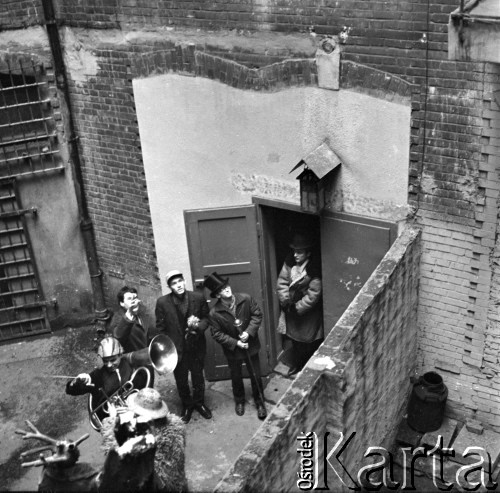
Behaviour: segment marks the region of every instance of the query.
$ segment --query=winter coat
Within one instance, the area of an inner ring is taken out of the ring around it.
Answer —
[[[322,286],[319,268],[310,262],[306,266],[300,278],[292,284],[292,279],[291,274],[294,263],[292,255],[285,262],[278,277],[277,284],[277,293],[280,304],[283,308],[287,303],[291,302],[294,308],[290,309],[285,309],[286,335],[292,339],[301,342],[309,343],[324,337],[323,326],[322,293]]]
[[[202,359],[206,356],[206,346],[205,331],[208,326],[208,304],[204,296],[199,293],[189,291],[185,291],[188,298],[188,304],[187,315],[185,320],[180,314],[174,302],[173,293],[160,297],[157,301],[155,310],[157,331],[166,335],[171,338],[175,346],[180,360],[185,351],[189,351],[195,354]],[[187,318],[192,315],[197,316],[200,320],[198,327],[194,330],[197,334],[190,334],[186,340]]]
[[[220,298],[210,311],[210,326],[213,339],[221,345],[227,359],[240,360],[245,359],[247,355],[253,355],[258,353],[261,347],[258,335],[258,331],[262,321],[263,316],[260,308],[256,302],[250,295],[243,293],[235,293],[236,317],[243,322],[239,329],[234,326],[235,318],[229,309],[225,307]],[[244,349],[237,347],[239,336],[244,330],[250,335],[247,341],[249,345],[249,349]]]
[[[140,323],[137,319],[130,321],[126,316],[124,311],[115,314],[111,322],[110,328],[112,335],[118,339],[122,346],[125,353],[127,353],[142,349],[148,346],[149,342],[148,328]]]
[[[156,441],[156,451],[154,459],[154,470],[162,485],[154,491],[171,492],[187,492],[187,479],[185,473],[185,425],[179,416],[170,413],[166,416],[167,424],[152,431]],[[106,418],[101,429],[101,433],[103,440],[102,448],[106,455],[111,450],[115,450],[119,447],[114,434],[115,420],[111,418]]]

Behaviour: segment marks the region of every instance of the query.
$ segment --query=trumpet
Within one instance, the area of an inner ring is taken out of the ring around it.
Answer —
[[[102,426],[102,422],[99,415],[105,414],[109,414],[109,404],[111,403],[120,407],[126,407],[126,399],[132,394],[139,391],[134,385],[134,379],[140,371],[146,373],[146,383],[143,387],[148,387],[150,382],[151,376],[150,371],[146,366],[151,364],[158,373],[163,374],[171,373],[175,369],[178,359],[178,355],[173,341],[167,336],[163,334],[159,334],[153,338],[149,346],[146,348],[122,355],[128,359],[132,366],[137,368],[132,374],[129,380],[108,397],[101,403],[94,408],[92,394],[89,394],[88,405],[89,418],[91,426],[94,430],[99,431]]]

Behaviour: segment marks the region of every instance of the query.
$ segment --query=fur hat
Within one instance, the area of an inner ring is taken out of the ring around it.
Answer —
[[[153,420],[165,417],[169,412],[167,404],[162,399],[158,391],[148,387],[131,394],[126,401],[128,407],[135,413],[146,418]]]

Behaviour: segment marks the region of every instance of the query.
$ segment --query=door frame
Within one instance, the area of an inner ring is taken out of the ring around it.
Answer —
[[[264,317],[269,333],[268,341],[270,342],[270,347],[267,347],[267,359],[270,368],[274,368],[278,360],[278,356],[281,351],[281,336],[277,333],[276,326],[276,322],[278,318],[280,309],[274,287],[278,276],[280,267],[276,263],[274,247],[273,235],[268,234],[270,227],[262,210],[262,207],[267,207],[289,211],[312,216],[319,216],[319,214],[310,213],[302,210],[300,205],[284,201],[256,196],[252,196],[252,203],[256,206],[258,237],[260,256],[261,277],[263,286],[263,293],[262,293]]]
[[[260,259],[261,277],[263,285],[263,290],[262,294],[264,315],[269,332],[268,340],[271,346],[267,348],[269,365],[272,369],[276,365],[281,348],[281,337],[276,330],[280,309],[277,296],[274,289],[281,266],[276,264],[274,236],[270,232],[272,227],[268,222],[263,211],[263,207],[279,209],[319,218],[328,218],[351,222],[359,222],[364,225],[387,228],[389,233],[389,243],[388,250],[397,237],[397,224],[390,221],[347,213],[324,210],[319,213],[304,212],[298,204],[262,197],[252,196],[252,202],[256,207],[258,238],[258,245],[260,253]],[[320,221],[319,229],[320,241],[324,232]],[[325,326],[325,334],[327,330]]]

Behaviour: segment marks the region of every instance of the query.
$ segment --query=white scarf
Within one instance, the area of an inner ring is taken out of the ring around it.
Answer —
[[[305,277],[306,274],[305,269],[309,261],[309,259],[307,259],[303,264],[299,265],[294,265],[291,270],[291,280],[290,286],[296,283],[300,280]]]

